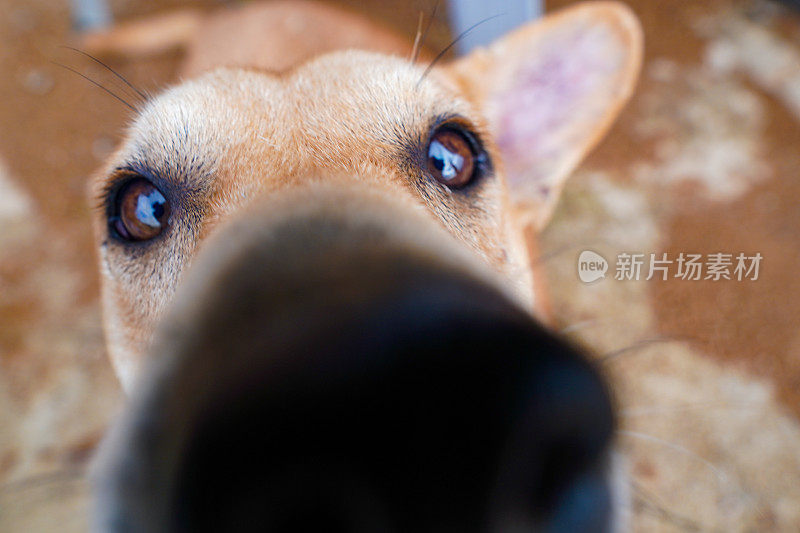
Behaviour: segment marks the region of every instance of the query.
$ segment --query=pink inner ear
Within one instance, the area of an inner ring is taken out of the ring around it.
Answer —
[[[619,39],[608,26],[599,24],[565,28],[558,34],[548,33],[546,41],[534,44],[526,54],[519,56],[506,78],[498,80],[501,90],[495,92],[494,104],[499,146],[504,157],[510,186],[516,192],[536,196],[530,200],[537,203],[547,200],[547,196],[577,161],[593,138],[598,127],[602,127],[604,114],[615,100],[615,84],[620,83],[618,75],[623,66],[624,49]]]

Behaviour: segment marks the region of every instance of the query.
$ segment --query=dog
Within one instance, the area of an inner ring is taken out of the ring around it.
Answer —
[[[328,303],[331,324],[341,324],[335,340],[306,303],[294,324],[309,324],[311,341],[300,336],[292,351],[327,354],[297,363],[298,388],[311,390],[326,362],[354,352],[340,347],[340,331],[376,331],[371,314],[400,322],[380,287],[393,284],[419,295],[418,281],[433,300],[409,300],[408,306],[449,310],[428,317],[448,335],[449,321],[469,301],[477,308],[460,327],[482,333],[459,353],[500,342],[485,326],[494,322],[525,346],[555,343],[560,366],[584,359],[534,323],[531,315],[547,322],[546,287],[535,267],[535,234],[547,223],[569,174],[605,133],[633,91],[641,63],[642,35],[634,15],[621,4],[603,2],[580,5],[524,26],[488,46],[448,64],[414,62],[417,47],[358,16],[309,2],[257,3],[209,17],[190,13],[125,26],[86,39],[90,51],[123,52],[138,42],[138,54],[177,45],[186,47],[185,81],[148,100],[138,112],[121,145],[92,180],[91,192],[99,202],[94,224],[101,274],[104,324],[110,358],[124,389],[134,396],[132,413],[109,440],[105,486],[110,494],[128,494],[119,480],[135,478],[136,497],[103,499],[103,527],[126,520],[133,530],[163,530],[175,508],[163,509],[149,499],[162,488],[207,475],[213,487],[232,487],[202,468],[187,477],[143,480],[121,465],[127,457],[151,458],[149,472],[172,462],[166,456],[153,459],[151,433],[140,433],[142,425],[166,428],[181,416],[152,422],[152,413],[186,412],[186,395],[204,399],[188,410],[196,415],[223,405],[241,405],[240,396],[209,384],[217,376],[269,375],[275,368],[252,359],[253,353],[280,352],[283,340],[260,345],[251,326],[241,331],[248,340],[243,349],[231,336],[253,316],[272,317],[278,295],[293,287],[294,302]],[[611,434],[610,402],[595,372],[579,363],[567,382],[596,392],[580,409],[567,401],[562,413],[589,429],[592,417],[603,423],[567,442],[595,443],[597,450],[559,457],[557,464],[579,463],[578,486],[594,471]],[[498,525],[479,504],[470,527],[509,530],[531,524],[562,530],[609,527],[609,517],[584,519],[551,502],[546,512],[518,506],[522,488],[499,499],[515,502]],[[437,530],[438,520],[464,530],[464,522],[447,521],[418,502],[405,510],[349,520],[343,529],[381,529],[386,522],[401,530]],[[442,399],[441,381],[458,363],[450,343],[429,360],[436,384],[403,381],[402,391],[417,387],[432,402],[419,407],[416,421],[431,416],[424,407]],[[367,508],[376,497],[360,478],[345,485],[320,481],[311,492],[317,495],[352,490],[360,496],[335,508]],[[316,398],[317,404],[338,406],[324,421],[361,411],[337,392]],[[191,515],[192,530],[215,529],[202,516],[209,503],[203,497],[179,507]],[[536,446],[537,479],[558,474],[541,473],[563,433]],[[381,389],[370,389],[357,405],[381,405],[395,414],[403,394],[386,401]],[[487,485],[479,484],[469,496],[454,497],[458,508],[440,512],[455,521]],[[353,294],[365,293],[364,301],[385,303],[350,320]],[[383,353],[371,334],[352,333],[361,354]],[[263,405],[285,404],[290,396],[258,399],[259,418],[273,412]],[[397,472],[385,478],[397,482],[405,496],[419,490],[418,482],[397,481]],[[398,352],[402,361],[428,351],[414,343]],[[300,488],[285,491],[286,506],[308,499]],[[234,372],[217,360],[226,350],[241,363]],[[309,437],[297,435],[283,442],[278,457]],[[522,408],[514,402],[494,407],[489,418]],[[566,494],[547,483],[538,502]],[[408,329],[430,341],[432,334],[414,319]],[[453,371],[462,393],[479,385]],[[390,266],[398,263],[419,274],[414,282]],[[401,453],[400,440],[379,440],[393,454]],[[458,283],[451,293],[443,289],[442,271]],[[199,425],[223,432],[219,416]],[[345,374],[350,376],[370,360],[355,359]],[[205,430],[192,433],[193,442],[208,441]],[[445,473],[423,468],[427,482]],[[230,307],[229,289],[245,307]],[[250,301],[263,285],[270,296]],[[449,471],[463,471],[469,453]],[[389,364],[390,383],[402,372]],[[436,495],[453,490],[449,485],[431,489]],[[344,424],[349,439],[361,434]],[[528,460],[514,454],[505,464]],[[234,315],[239,321],[208,321]],[[347,287],[346,297],[329,286]],[[500,352],[518,353],[517,343]],[[253,393],[261,386],[236,386]],[[231,468],[247,472],[250,462]],[[302,522],[320,527],[332,521]],[[395,516],[415,516],[408,524]],[[524,417],[507,423],[525,426]]]
[[[486,49],[431,70],[394,56],[359,51],[331,52],[346,47],[373,45],[378,52],[398,53],[400,38],[359,18],[317,4],[280,2],[251,5],[179,27],[190,47],[183,75],[190,77],[219,65],[238,64],[249,68],[219,68],[175,87],[148,102],[129,129],[126,139],[92,181],[91,193],[102,205],[93,218],[101,272],[105,328],[111,360],[124,387],[130,391],[155,326],[197,250],[218,225],[257,197],[319,178],[323,169],[360,175],[363,181],[379,175],[374,184],[393,196],[426,209],[434,219],[507,279],[518,295],[541,316],[547,316],[543,284],[532,267],[531,248],[535,249],[535,233],[548,221],[568,174],[603,136],[631,94],[641,65],[642,39],[636,18],[623,6],[607,2],[582,6],[525,26]],[[428,180],[427,144],[439,136],[454,156],[466,157],[473,175],[448,178],[435,169],[438,180]],[[129,220],[130,203],[155,194],[164,210],[163,219]],[[116,33],[89,38],[90,50],[125,47]],[[152,229],[129,235],[128,222]],[[237,43],[230,60],[222,55],[231,40]],[[197,204],[183,205],[169,194],[182,195]],[[392,159],[393,148],[407,151],[406,159]],[[138,25],[123,29],[122,35],[143,33]],[[377,129],[382,124],[400,131]]]

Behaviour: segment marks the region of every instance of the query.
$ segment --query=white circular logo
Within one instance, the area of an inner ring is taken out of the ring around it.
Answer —
[[[605,277],[608,267],[608,263],[605,258],[595,252],[588,250],[584,250],[580,255],[578,259],[578,275],[581,281],[585,283],[590,283]]]

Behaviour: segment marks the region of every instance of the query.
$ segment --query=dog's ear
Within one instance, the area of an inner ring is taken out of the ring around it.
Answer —
[[[577,6],[528,24],[496,41],[487,48],[474,51],[445,68],[484,113],[503,158],[511,197],[518,213],[541,229],[549,219],[567,177],[591,148],[600,140],[632,93],[640,68],[643,47],[641,30],[637,18],[625,5],[613,2],[598,2]]]

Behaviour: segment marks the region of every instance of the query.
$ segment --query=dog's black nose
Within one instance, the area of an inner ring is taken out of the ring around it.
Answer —
[[[100,530],[133,532],[176,531],[307,531],[375,532],[604,531],[609,527],[610,503],[605,464],[614,420],[608,393],[596,370],[572,347],[545,330],[494,286],[456,260],[441,260],[442,251],[369,217],[354,218],[323,211],[262,221],[256,217],[230,230],[230,238],[192,275],[152,354],[159,359],[105,447],[98,486],[98,524]]]

